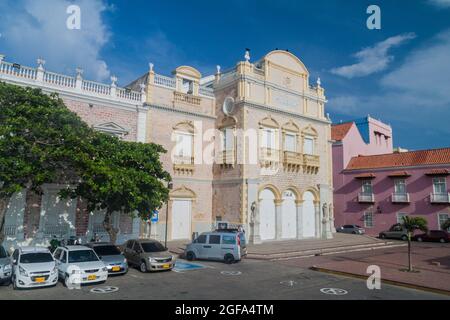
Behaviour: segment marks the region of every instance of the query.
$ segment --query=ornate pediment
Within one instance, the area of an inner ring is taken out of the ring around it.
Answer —
[[[107,123],[103,123],[96,125],[94,125],[93,128],[98,131],[109,134],[121,137],[125,136],[129,133],[129,129],[127,129],[121,126],[114,122],[105,122]]]

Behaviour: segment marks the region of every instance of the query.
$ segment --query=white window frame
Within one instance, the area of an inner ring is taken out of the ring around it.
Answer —
[[[446,219],[442,221],[443,222],[450,218],[450,214],[448,213],[442,212],[437,214],[438,216],[437,223],[438,221],[438,230],[442,230],[441,224],[442,225],[441,220],[441,216],[444,216],[444,214],[447,218]]]
[[[446,194],[447,192],[447,182],[445,177],[434,177],[433,180],[433,193],[436,194]],[[436,185],[439,185],[437,184],[445,186],[443,187],[444,191],[442,192],[437,192],[436,189]],[[435,182],[440,181],[437,183]]]
[[[234,127],[226,127],[228,128],[223,128],[221,131],[222,137],[221,146],[221,150],[224,151],[233,151],[235,148],[235,136]],[[231,132],[229,134],[230,136],[227,135],[227,132]],[[229,140],[228,137],[229,137],[231,141],[227,141]]]
[[[363,213],[364,227],[367,228],[373,228],[374,226],[374,215],[372,211],[367,211]],[[371,220],[371,225],[369,226],[367,222],[368,222],[366,218],[366,217],[370,215],[371,217],[370,222]]]
[[[394,194],[399,194],[406,195],[407,193],[406,183],[406,179],[403,179],[399,178],[394,180]],[[403,184],[404,188],[404,192],[398,192],[397,188],[398,184]]]
[[[297,134],[289,132],[286,132],[284,135],[284,147],[283,145],[284,151],[294,152],[297,152]],[[289,136],[290,139],[293,139],[294,144],[293,145],[293,150],[289,150],[286,143],[287,139],[285,139]]]
[[[304,136],[303,141],[303,153],[309,155],[314,155],[315,153],[315,140],[313,136]],[[306,141],[311,141],[311,149],[312,149],[310,153],[307,152],[306,147]]]
[[[194,136],[192,133],[186,132],[177,131],[176,133],[175,131],[175,144],[176,142],[175,151],[175,156],[182,157],[193,157],[194,151]],[[187,153],[184,152],[183,143],[180,144],[181,141],[178,139],[181,137],[188,137],[191,139],[190,150],[190,155],[188,151]]]
[[[365,179],[361,181],[361,193],[364,195],[372,195],[373,193],[373,188],[372,181],[368,179]],[[370,185],[371,192],[370,193],[366,193],[364,187],[366,185]]]
[[[263,127],[262,129],[261,127],[261,147],[269,149],[276,150],[278,149],[278,137],[277,132],[278,130],[274,128]],[[272,144],[273,141],[273,146]]]

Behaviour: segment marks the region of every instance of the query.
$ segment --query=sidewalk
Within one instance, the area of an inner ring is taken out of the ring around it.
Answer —
[[[339,233],[334,233],[334,238],[325,240],[321,239],[312,239],[266,242],[262,244],[248,244],[247,247],[248,252],[247,259],[272,260],[299,257],[330,254],[340,252],[364,250],[369,250],[382,247],[391,246],[405,246],[404,242],[380,240],[372,237],[361,235],[355,235]],[[177,254],[182,254],[188,241],[172,241],[167,243],[170,251]]]
[[[374,252],[370,256],[323,263],[312,267],[313,270],[362,278],[367,279],[369,275],[366,272],[368,265],[375,265],[380,266],[382,282],[419,289],[447,294],[450,295],[450,244],[439,245],[433,244],[419,245],[413,242],[412,253],[412,262],[415,270],[421,271],[417,273],[404,272],[399,270],[407,268],[408,259],[407,252],[407,247],[396,248],[390,252]]]

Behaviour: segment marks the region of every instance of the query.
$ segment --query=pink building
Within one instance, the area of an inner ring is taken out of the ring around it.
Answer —
[[[368,234],[375,235],[401,220],[403,215],[419,215],[427,219],[429,229],[440,229],[441,223],[450,217],[450,196],[449,192],[450,158],[450,148],[435,149],[405,152],[393,150],[391,127],[369,116],[365,118],[332,126],[334,202],[335,226],[340,226],[346,224],[356,224],[365,228]]]

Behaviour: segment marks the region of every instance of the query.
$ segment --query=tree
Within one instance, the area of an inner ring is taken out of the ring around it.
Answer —
[[[164,171],[159,157],[161,153],[167,152],[160,146],[152,143],[147,144],[122,141],[116,137],[98,133],[92,142],[92,148],[93,156],[85,164],[79,182],[75,188],[68,188],[62,192],[63,196],[80,197],[87,201],[88,211],[105,210],[105,215],[103,225],[109,236],[112,243],[116,242],[118,230],[114,229],[111,221],[113,212],[119,212],[133,216],[137,213],[142,220],[148,219],[152,211],[161,207],[168,198],[167,182],[171,180],[170,174]]]
[[[426,218],[418,217],[403,216],[402,219],[402,224],[403,228],[405,228],[407,232],[408,248],[408,271],[411,272],[413,271],[411,252],[411,238],[413,234],[416,230],[420,230],[424,232],[428,231]]]
[[[69,183],[76,181],[78,163],[83,163],[87,154],[82,150],[89,145],[89,140],[94,137],[93,132],[76,114],[70,111],[56,94],[48,95],[43,93],[38,89],[25,88],[0,82],[0,243],[3,241],[6,209],[13,194],[25,188],[41,194],[41,184],[62,181]]]
[[[442,223],[441,228],[444,230],[449,230],[450,228],[450,218],[448,219]]]

